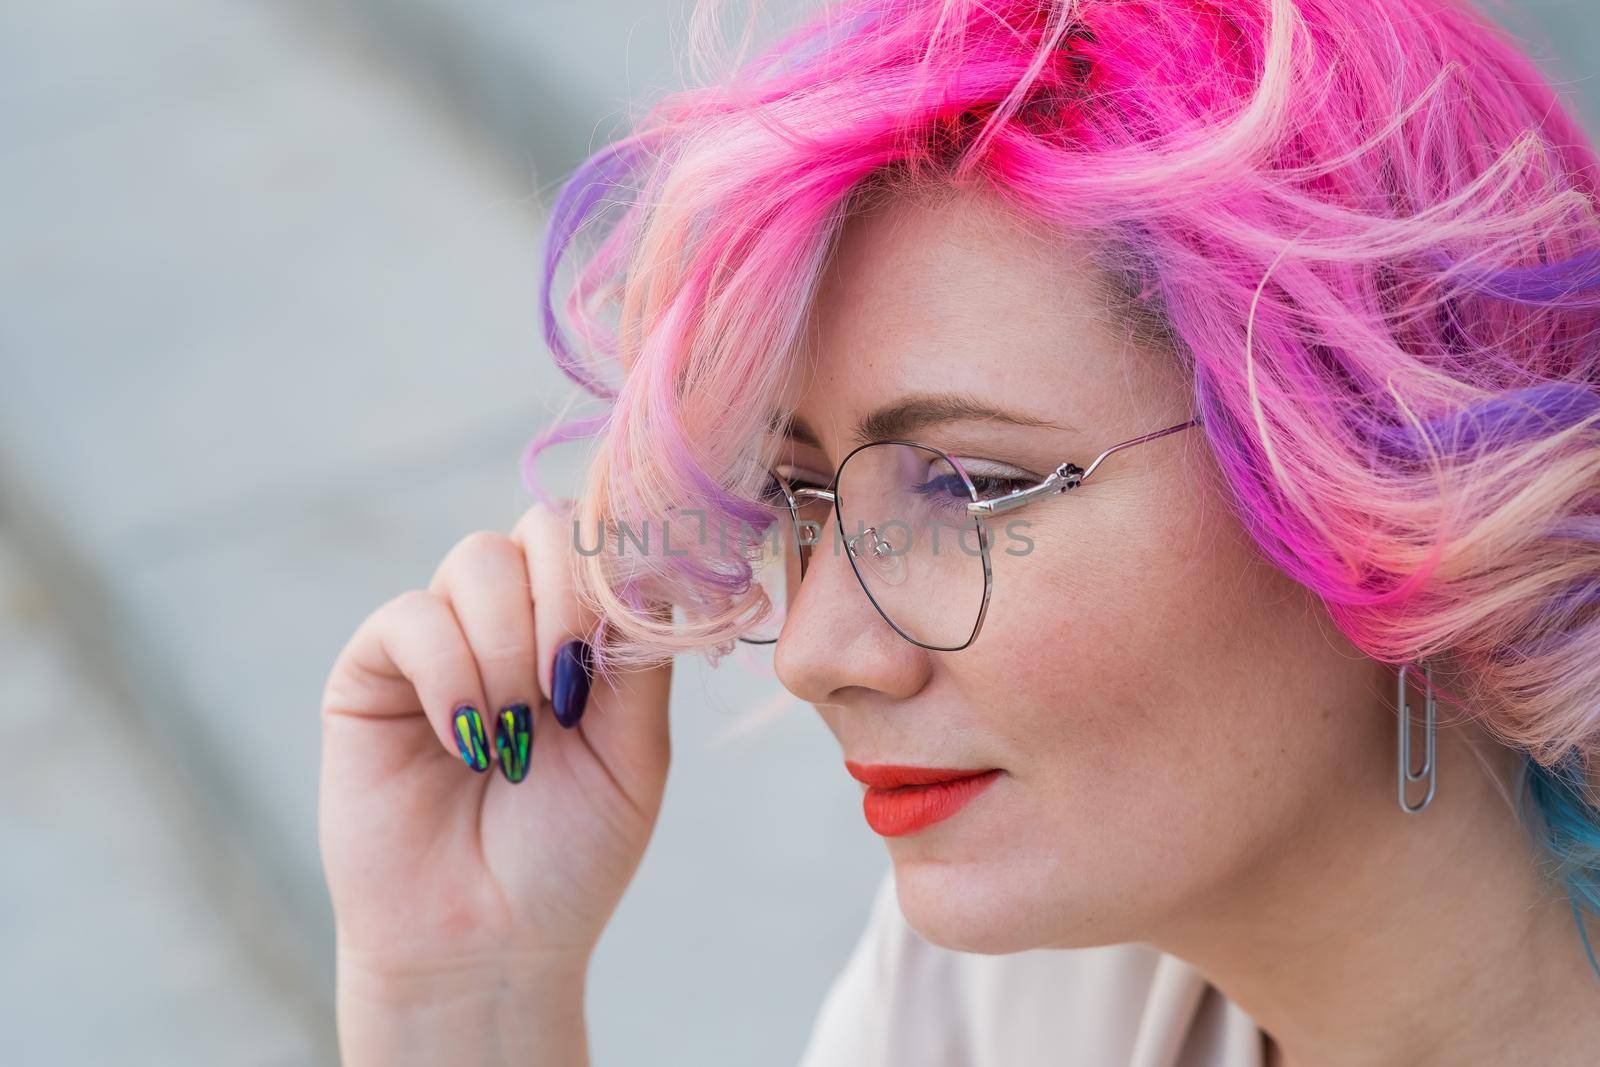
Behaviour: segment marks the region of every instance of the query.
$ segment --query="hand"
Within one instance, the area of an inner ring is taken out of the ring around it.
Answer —
[[[641,860],[659,812],[670,755],[667,711],[671,662],[618,676],[616,688],[589,676],[583,641],[596,620],[577,603],[570,580],[574,552],[568,517],[540,505],[527,511],[509,536],[484,531],[466,536],[444,557],[426,590],[408,590],[379,607],[361,623],[334,663],[324,691],[319,835],[338,933],[341,1043],[349,1060],[350,1030],[385,1029],[380,1021],[347,1019],[346,996],[398,1008],[412,993],[436,1006],[463,996],[476,1003],[486,987],[528,992],[541,976],[582,986],[589,956]],[[562,1000],[562,990],[535,994]],[[457,1055],[460,1032],[449,1035]]]

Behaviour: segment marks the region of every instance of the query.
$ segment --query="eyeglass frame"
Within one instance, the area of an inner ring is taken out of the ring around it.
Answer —
[[[980,633],[990,601],[993,583],[988,530],[980,521],[983,517],[1012,512],[1041,498],[1067,492],[1085,482],[1108,456],[1119,450],[1203,424],[1198,416],[1187,421],[1114,444],[1100,453],[1086,468],[1065,460],[1039,482],[987,500],[968,500],[964,512],[977,529],[984,580],[983,595],[972,631],[960,646],[933,646],[910,636],[893,620],[873,596],[856,563],[853,541],[860,538],[845,538],[846,553],[859,586],[881,618],[904,640],[929,651],[954,652],[970,647]],[[854,454],[871,447],[890,444],[907,446],[934,453],[960,474],[970,493],[977,495],[972,480],[958,459],[934,446],[907,440],[890,439],[865,442],[853,449],[839,462],[826,488],[807,486],[792,488],[776,471],[767,472],[783,490],[796,540],[795,547],[800,566],[800,581],[804,580],[812,546],[801,537],[798,500],[802,497],[830,502],[838,529],[843,530],[842,504],[837,489],[839,475]],[[779,638],[757,639],[740,636],[742,642],[760,645],[775,644]]]

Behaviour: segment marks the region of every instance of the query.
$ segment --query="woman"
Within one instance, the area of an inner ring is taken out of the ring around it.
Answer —
[[[671,95],[571,179],[553,213],[546,297],[548,338],[564,369],[609,407],[533,443],[596,435],[595,465],[575,508],[540,504],[510,533],[467,536],[425,588],[392,599],[361,624],[335,665],[325,695],[321,835],[338,925],[340,1037],[348,1063],[583,1063],[586,963],[649,838],[666,780],[669,656],[775,636],[775,672],[832,730],[894,864],[865,936],[818,1016],[806,1064],[1580,1064],[1600,1049],[1600,973],[1590,945],[1600,907],[1600,640],[1600,248],[1594,149],[1526,58],[1466,4],[1436,0],[847,0],[704,88]]]

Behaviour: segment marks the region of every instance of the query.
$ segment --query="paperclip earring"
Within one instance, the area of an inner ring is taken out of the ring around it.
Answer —
[[[1437,781],[1436,754],[1436,703],[1431,678],[1431,665],[1424,665],[1423,670],[1426,690],[1424,716],[1425,727],[1424,762],[1416,771],[1412,770],[1411,744],[1412,740],[1411,713],[1406,697],[1406,676],[1409,665],[1402,665],[1398,676],[1396,705],[1398,714],[1398,797],[1401,808],[1409,814],[1419,813],[1429,805],[1435,793]],[[1414,805],[1407,800],[1407,785],[1411,782],[1420,782],[1426,780],[1426,794]]]

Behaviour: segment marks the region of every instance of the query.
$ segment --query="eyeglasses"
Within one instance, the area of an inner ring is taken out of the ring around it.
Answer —
[[[855,448],[842,460],[828,486],[802,485],[771,471],[762,499],[788,516],[779,515],[754,571],[773,608],[758,636],[741,636],[747,644],[775,643],[788,606],[804,578],[830,509],[835,518],[833,547],[843,549],[861,587],[881,617],[905,640],[932,651],[957,651],[968,647],[980,633],[992,592],[991,531],[985,520],[1080,486],[1114,452],[1202,424],[1195,419],[1112,445],[1085,467],[1064,461],[1041,481],[1019,485],[1015,477],[969,472],[958,459],[935,447],[902,440],[873,441]]]

